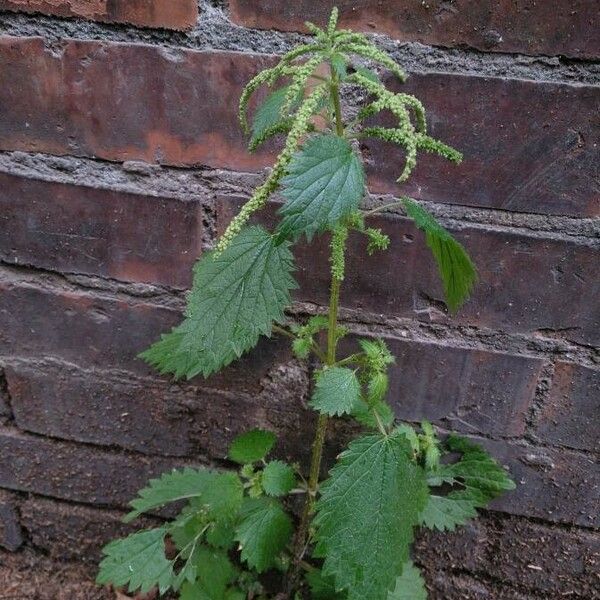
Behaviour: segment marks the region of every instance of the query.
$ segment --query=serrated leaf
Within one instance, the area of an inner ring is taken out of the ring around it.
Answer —
[[[281,461],[276,460],[268,463],[265,467],[262,474],[262,485],[266,494],[270,496],[283,496],[289,493],[296,485],[296,478],[293,468],[289,465]]]
[[[197,499],[196,505],[198,509],[204,508],[215,518],[222,516],[228,516],[238,511],[241,504],[243,493],[243,486],[238,476],[233,473],[221,473],[205,469],[185,468],[181,471],[175,470],[149,482],[148,486],[138,492],[138,497],[129,503],[133,509],[124,519],[127,523],[141,514],[169,503],[185,499]]]
[[[248,565],[259,573],[263,572],[273,565],[277,557],[284,549],[290,540],[293,528],[291,519],[277,500],[265,497],[258,498],[247,498],[242,509],[241,519],[236,530],[236,539],[239,543],[241,551],[241,557]]]
[[[311,600],[344,600],[347,596],[345,592],[336,592],[333,578],[324,576],[320,570],[316,568],[307,572],[305,577],[311,592]]]
[[[269,431],[258,429],[254,429],[238,436],[233,440],[228,453],[230,459],[240,464],[252,463],[262,460],[271,450],[276,442],[276,438],[275,434]]]
[[[428,596],[424,581],[419,569],[410,560],[403,565],[402,574],[396,580],[396,584],[394,590],[388,594],[388,600],[427,600]]]
[[[357,209],[364,193],[365,178],[362,163],[347,140],[332,134],[321,134],[309,138],[299,152],[295,154],[288,168],[288,174],[282,181],[282,194],[286,200],[279,212],[283,217],[279,230],[284,235],[296,238],[303,233],[310,240],[315,233],[330,228]]]
[[[123,539],[112,541],[103,548],[103,553],[105,557],[100,564],[100,569],[96,582],[101,585],[112,584],[116,587],[128,586],[129,592],[139,591],[144,594],[150,591],[153,587],[157,586],[161,594],[170,589],[173,579],[173,561],[168,560],[165,555],[164,539],[167,531],[163,528],[156,528],[135,533]]]
[[[421,516],[422,525],[432,529],[455,531],[456,526],[463,525],[478,514],[476,508],[482,508],[492,500],[506,491],[514,489],[515,485],[503,468],[481,447],[460,436],[450,435],[445,444],[449,451],[463,453],[460,459],[457,463],[440,465],[439,471],[433,472],[436,480],[457,485],[462,489],[450,491],[447,495],[432,494]]]
[[[360,384],[354,370],[342,367],[331,367],[323,370],[317,375],[317,379],[313,396],[309,404],[316,410],[329,416],[333,416],[351,413],[360,400],[361,394]]]
[[[442,227],[432,215],[417,203],[407,198],[402,198],[403,203],[409,217],[413,219],[417,227],[425,232],[427,244],[434,256],[443,285],[448,306],[453,311],[457,310],[469,296],[477,279],[477,272],[471,260],[463,246],[453,238],[449,232]]]
[[[324,558],[323,575],[334,577],[337,590],[347,589],[349,600],[385,600],[409,554],[409,547],[413,537],[413,529],[425,505],[428,493],[424,473],[410,458],[412,451],[404,435],[370,435],[354,440],[340,457],[329,478],[321,486],[321,496],[316,505],[316,554]]]
[[[197,582],[185,584],[182,589],[180,600],[222,600],[226,595],[228,586],[236,579],[237,571],[224,551],[209,548],[205,546],[200,546],[197,551],[195,557],[197,573]]]
[[[290,290],[297,286],[293,278],[293,257],[286,242],[280,243],[262,227],[252,226],[242,230],[221,254],[208,253],[197,262],[194,269],[194,281],[187,308],[185,321],[139,356],[163,373],[172,373],[177,378],[185,376],[189,379],[200,373],[206,377],[228,364],[256,345],[261,335],[270,335],[273,321],[283,321],[284,309],[291,303]]]
[[[379,429],[379,422],[387,428],[393,424],[395,417],[392,409],[386,401],[379,401],[370,406],[361,399],[354,407],[351,414],[358,422],[367,427],[373,429]]]
[[[211,524],[207,530],[206,535],[206,540],[208,544],[217,548],[225,549],[229,549],[233,546],[235,533],[234,520],[232,519],[227,521],[223,520]]]

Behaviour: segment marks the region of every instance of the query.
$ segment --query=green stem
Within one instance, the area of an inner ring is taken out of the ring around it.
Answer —
[[[291,598],[292,592],[297,588],[300,569],[308,541],[309,525],[314,508],[318,487],[321,463],[328,422],[328,416],[321,413],[318,418],[317,425],[312,447],[307,493],[294,545],[293,558],[288,584],[288,594]],[[337,327],[340,291],[343,275],[339,273],[332,272],[329,305],[326,365],[331,366],[336,363]],[[333,69],[331,69],[331,95],[335,111],[336,132],[339,137],[344,135],[338,79]],[[336,233],[332,240],[332,257],[335,253]],[[340,237],[338,243],[342,246],[345,242],[345,236]]]

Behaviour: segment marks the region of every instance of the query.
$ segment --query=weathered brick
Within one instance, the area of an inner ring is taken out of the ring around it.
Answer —
[[[554,594],[558,597],[592,598],[597,587],[597,565],[600,558],[600,537],[597,532],[575,529],[558,528],[532,522],[522,518],[509,517],[495,518],[483,516],[452,533],[441,533],[424,530],[418,538],[415,548],[415,557],[431,573],[440,570],[467,572],[501,581],[538,594]]]
[[[0,428],[0,487],[20,491],[31,492],[51,497],[85,503],[118,506],[125,506],[147,482],[149,478],[155,477],[177,465],[173,460],[105,451],[100,449],[26,435],[9,428]]]
[[[23,541],[19,515],[17,511],[15,498],[6,491],[0,490],[0,546],[10,551],[16,551],[22,545]]]
[[[106,22],[127,23],[143,27],[163,28],[181,30],[190,28],[195,25],[198,14],[197,0],[88,0],[84,1],[78,0],[0,0],[0,10],[7,10],[20,12],[39,13],[64,17],[77,17],[95,21]]]
[[[559,450],[536,447],[509,441],[493,441],[479,438],[473,438],[475,442],[485,446],[498,461],[508,467],[517,485],[516,489],[493,501],[490,506],[494,510],[527,517],[535,517],[549,521],[592,527],[598,527],[600,523],[600,515],[597,508],[600,497],[600,466],[595,458],[589,455],[564,449]]]
[[[72,560],[97,562],[101,556],[101,548],[112,539],[128,535],[141,528],[154,525],[154,520],[145,518],[132,524],[124,524],[122,520],[124,513],[116,511],[63,503],[58,501],[31,496],[20,505],[22,524],[36,548],[44,550],[51,559],[68,562]]]
[[[403,192],[420,199],[522,212],[583,216],[600,216],[600,157],[598,141],[600,89],[596,87],[448,74],[414,74],[400,87],[390,79],[389,87],[417,95],[427,108],[430,134],[463,151],[465,160],[458,166],[434,155],[422,154],[410,181],[400,187],[395,182],[403,163],[403,153],[397,146],[377,141],[365,142],[371,186],[375,191],[395,193]],[[379,122],[385,123],[387,116],[382,116]]]
[[[8,393],[6,380],[4,371],[0,368],[0,424],[12,417],[12,411],[10,406]]]
[[[598,427],[593,425],[600,423],[600,370],[585,367],[571,363],[558,362],[549,395],[541,411],[535,432],[543,441],[578,449],[594,451],[600,450],[600,431]]]
[[[470,299],[451,320],[455,323],[518,333],[533,333],[539,330],[557,330],[567,339],[592,344],[600,343],[600,303],[590,303],[588,299],[600,296],[600,280],[593,275],[598,261],[598,249],[569,241],[478,227],[464,227],[455,234],[469,251],[479,271],[479,280]],[[369,220],[371,225],[382,228],[391,238],[390,250],[367,257],[365,237],[353,233],[348,244],[347,274],[342,291],[341,303],[345,307],[384,315],[446,321],[447,317],[438,310],[443,293],[435,265],[422,235],[409,219],[391,216],[380,216]],[[296,299],[327,305],[329,284],[328,241],[325,236],[314,239],[312,246],[301,242],[294,247],[299,269],[296,274],[300,287],[296,294]],[[240,197],[218,197],[218,228],[221,232],[242,203]],[[268,225],[275,224],[277,204],[273,203],[255,219]]]
[[[0,174],[0,206],[2,225],[0,232],[0,258],[10,263],[31,265],[54,270],[104,276],[127,281],[152,283],[180,287],[189,287],[191,283],[191,267],[201,252],[202,236],[202,210],[198,203],[139,195],[86,187],[47,182]]]
[[[6,369],[10,390],[14,398],[15,422],[20,429],[58,438],[130,449],[145,453],[173,456],[208,456],[218,459],[224,458],[233,436],[253,427],[263,427],[280,435],[279,451],[297,458],[298,447],[308,446],[312,424],[301,404],[308,388],[308,375],[298,365],[290,364],[273,368],[260,392],[253,394],[216,392],[187,384],[173,384],[166,381],[130,378],[125,380],[106,371],[85,371],[66,364],[13,361]]]
[[[426,574],[427,586],[430,600],[535,600],[538,596],[533,596],[529,593],[523,593],[509,586],[503,585],[496,582],[481,580],[465,575],[453,575],[436,569],[430,576]]]
[[[132,159],[175,165],[204,164],[248,170],[260,169],[266,162],[264,152],[248,154],[237,117],[237,100],[245,83],[273,59],[267,56],[226,52],[203,52],[166,49],[143,45],[65,40],[60,53],[44,47],[43,39],[5,37],[0,40],[0,135],[0,148],[95,157],[120,161]]]
[[[493,436],[517,436],[525,433],[526,416],[532,403],[537,381],[543,362],[535,358],[407,340],[400,338],[384,337],[386,343],[397,361],[390,368],[390,385],[388,399],[395,410],[397,417],[403,420],[416,421],[425,418],[445,426],[470,433],[479,432]],[[353,342],[340,344],[341,355],[349,354],[358,350]]]
[[[79,291],[74,289],[48,288],[40,281],[41,287],[31,282],[25,283],[0,276],[0,355],[30,357],[55,356],[81,365],[110,369],[128,370],[141,375],[156,375],[155,371],[136,356],[182,319],[178,311],[133,298],[116,297]],[[229,367],[208,380],[208,385],[225,389],[243,389],[249,391],[260,389],[260,381],[275,364],[290,359],[289,344],[280,339],[276,342],[264,338],[255,348]]]
[[[323,27],[334,5],[340,9],[340,25],[362,31],[384,33],[403,41],[415,41],[436,46],[459,47],[468,46],[486,51],[515,52],[530,54],[557,54],[578,57],[599,57],[600,45],[594,33],[600,26],[599,16],[594,3],[586,0],[561,0],[551,3],[526,1],[517,3],[485,1],[474,4],[465,0],[456,0],[450,4],[441,0],[416,3],[409,0],[364,0],[360,2],[353,0],[301,0],[293,3],[283,0],[230,0],[232,19],[237,23],[252,27],[290,31],[305,31],[304,22],[308,19]]]

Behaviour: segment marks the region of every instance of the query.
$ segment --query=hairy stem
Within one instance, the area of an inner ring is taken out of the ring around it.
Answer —
[[[295,540],[293,554],[293,559],[288,584],[288,594],[291,598],[292,592],[297,589],[300,569],[308,541],[309,525],[313,511],[318,488],[320,469],[329,416],[321,413],[318,418],[317,425],[312,447],[310,467],[306,498]],[[340,291],[343,275],[332,268],[329,305],[326,365],[331,366],[336,363],[337,328]],[[331,96],[335,112],[336,133],[340,137],[344,135],[339,88],[339,83],[336,73],[331,68]],[[347,232],[340,236],[334,231],[332,242],[332,259],[336,252],[336,236],[338,245],[337,250],[343,252]]]

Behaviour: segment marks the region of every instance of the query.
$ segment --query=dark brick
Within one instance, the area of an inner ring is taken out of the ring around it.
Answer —
[[[0,204],[2,227],[0,231],[0,257],[9,262],[62,271],[104,276],[126,281],[154,283],[180,287],[189,287],[191,283],[191,267],[201,252],[202,236],[202,210],[197,203],[40,181],[0,174]]]
[[[12,418],[12,412],[9,399],[7,386],[6,379],[4,371],[0,368],[0,424]]]
[[[441,533],[424,530],[416,542],[415,555],[418,561],[425,566],[428,572],[435,573],[437,569],[465,571],[527,589],[537,594],[554,594],[558,597],[592,598],[597,587],[597,565],[600,558],[600,536],[595,532],[576,529],[568,530],[531,522],[525,519],[512,517],[493,518],[481,517],[452,533]]]
[[[464,152],[463,164],[457,166],[436,156],[422,154],[410,181],[402,186],[395,183],[401,169],[403,154],[397,147],[381,142],[366,142],[371,185],[374,191],[409,194],[420,199],[522,212],[583,216],[600,216],[600,162],[598,144],[600,89],[595,87],[446,74],[428,74],[410,76],[402,91],[417,95],[427,109],[431,134]],[[390,81],[390,87],[400,88]]]
[[[124,513],[64,503],[37,497],[31,497],[21,504],[21,515],[23,527],[27,530],[31,540],[36,548],[44,550],[50,558],[60,561],[69,561],[73,560],[97,562],[101,556],[101,548],[112,539],[126,536],[141,528],[154,525],[154,521],[147,519],[138,520],[133,524],[124,524],[122,520]]]
[[[600,431],[598,427],[593,425],[600,423],[600,370],[588,368],[571,363],[559,362],[557,366],[548,398],[541,411],[535,432],[543,441],[578,449],[596,451],[600,450]]]
[[[46,496],[90,504],[125,506],[150,479],[178,465],[171,460],[154,457],[132,456],[123,453],[109,452],[87,446],[76,445],[24,434],[8,428],[0,428],[0,487],[21,491],[37,493]]]
[[[0,276],[0,355],[29,357],[54,356],[82,365],[131,371],[143,375],[155,375],[155,371],[136,356],[182,319],[179,312],[132,298],[115,297],[58,288],[50,289]],[[225,389],[242,389],[250,391],[260,389],[260,381],[275,363],[289,360],[290,353],[288,341],[263,339],[256,348],[226,369],[208,380],[208,385]]]
[[[516,333],[534,333],[540,330],[558,331],[565,338],[594,345],[600,342],[600,303],[590,303],[588,299],[600,296],[600,280],[594,275],[598,260],[598,249],[567,241],[483,228],[465,227],[455,234],[470,253],[479,271],[479,281],[470,300],[451,319],[452,323],[489,328]],[[391,238],[390,250],[367,257],[364,236],[352,235],[348,247],[347,274],[342,291],[342,306],[383,315],[449,322],[447,317],[438,310],[443,293],[435,265],[422,235],[409,219],[388,216],[370,219],[370,224],[382,228]],[[296,274],[300,287],[296,294],[296,299],[327,305],[329,284],[328,243],[326,236],[315,239],[312,245],[298,244],[294,249],[299,268]],[[219,197],[218,202],[218,228],[221,232],[242,203],[238,197]],[[275,222],[277,204],[273,203],[255,218],[270,226]]]
[[[16,551],[22,545],[23,541],[19,516],[16,506],[16,502],[12,495],[5,491],[0,490],[0,546],[12,552]]]
[[[233,436],[249,428],[262,427],[281,435],[280,450],[297,458],[294,453],[310,439],[312,423],[300,405],[307,392],[308,377],[304,370],[294,364],[278,366],[270,372],[259,393],[253,394],[215,392],[186,384],[131,378],[125,380],[106,371],[86,371],[60,363],[16,363],[6,366],[7,377],[14,400],[16,424],[20,429],[54,437],[82,442],[121,447],[146,453],[170,456],[191,456],[204,455],[219,459],[226,456],[228,446]]]
[[[536,447],[510,441],[495,441],[473,438],[475,442],[485,446],[498,461],[508,467],[517,485],[516,489],[493,501],[490,506],[495,510],[518,516],[535,517],[549,521],[592,527],[598,527],[600,523],[600,515],[597,509],[600,492],[600,466],[594,456],[564,449],[558,450]]]
[[[494,436],[517,436],[525,433],[525,420],[534,395],[537,379],[543,364],[541,360],[520,356],[387,338],[386,342],[397,360],[390,370],[390,387],[389,398],[399,419],[417,421],[424,418],[446,424],[452,428],[472,433],[477,431]]]
[[[135,159],[174,165],[203,164],[247,170],[261,168],[266,162],[265,153],[248,154],[237,117],[237,100],[245,83],[272,60],[266,56],[228,52],[203,52],[158,48],[152,46],[66,40],[59,54],[45,47],[42,39],[5,37],[0,40],[0,135],[0,148],[95,157],[120,161]]]
[[[487,0],[474,4],[465,0],[456,0],[450,4],[441,0],[433,0],[426,2],[412,2],[408,0],[362,0],[330,0],[289,2],[285,0],[230,0],[232,18],[235,22],[246,26],[289,31],[305,31],[304,22],[308,19],[323,27],[334,5],[340,9],[340,25],[362,31],[384,33],[403,41],[415,41],[436,46],[457,47],[469,46],[483,51],[516,52],[530,54],[555,54],[579,57],[599,57],[600,45],[594,33],[600,26],[597,7],[587,0],[560,0],[552,3],[525,1],[515,2],[495,2]]]
[[[442,572],[436,569],[430,576],[426,574],[427,586],[430,600],[535,600],[536,597],[528,593],[523,593],[511,587],[493,582],[478,579],[465,575],[455,575]]]
[[[0,0],[0,10],[8,10],[22,12],[39,13],[64,17],[77,17],[95,21],[107,22],[128,23],[143,27],[150,27],[180,30],[191,28],[195,25],[198,14],[197,0],[87,0],[83,2],[79,0]]]

